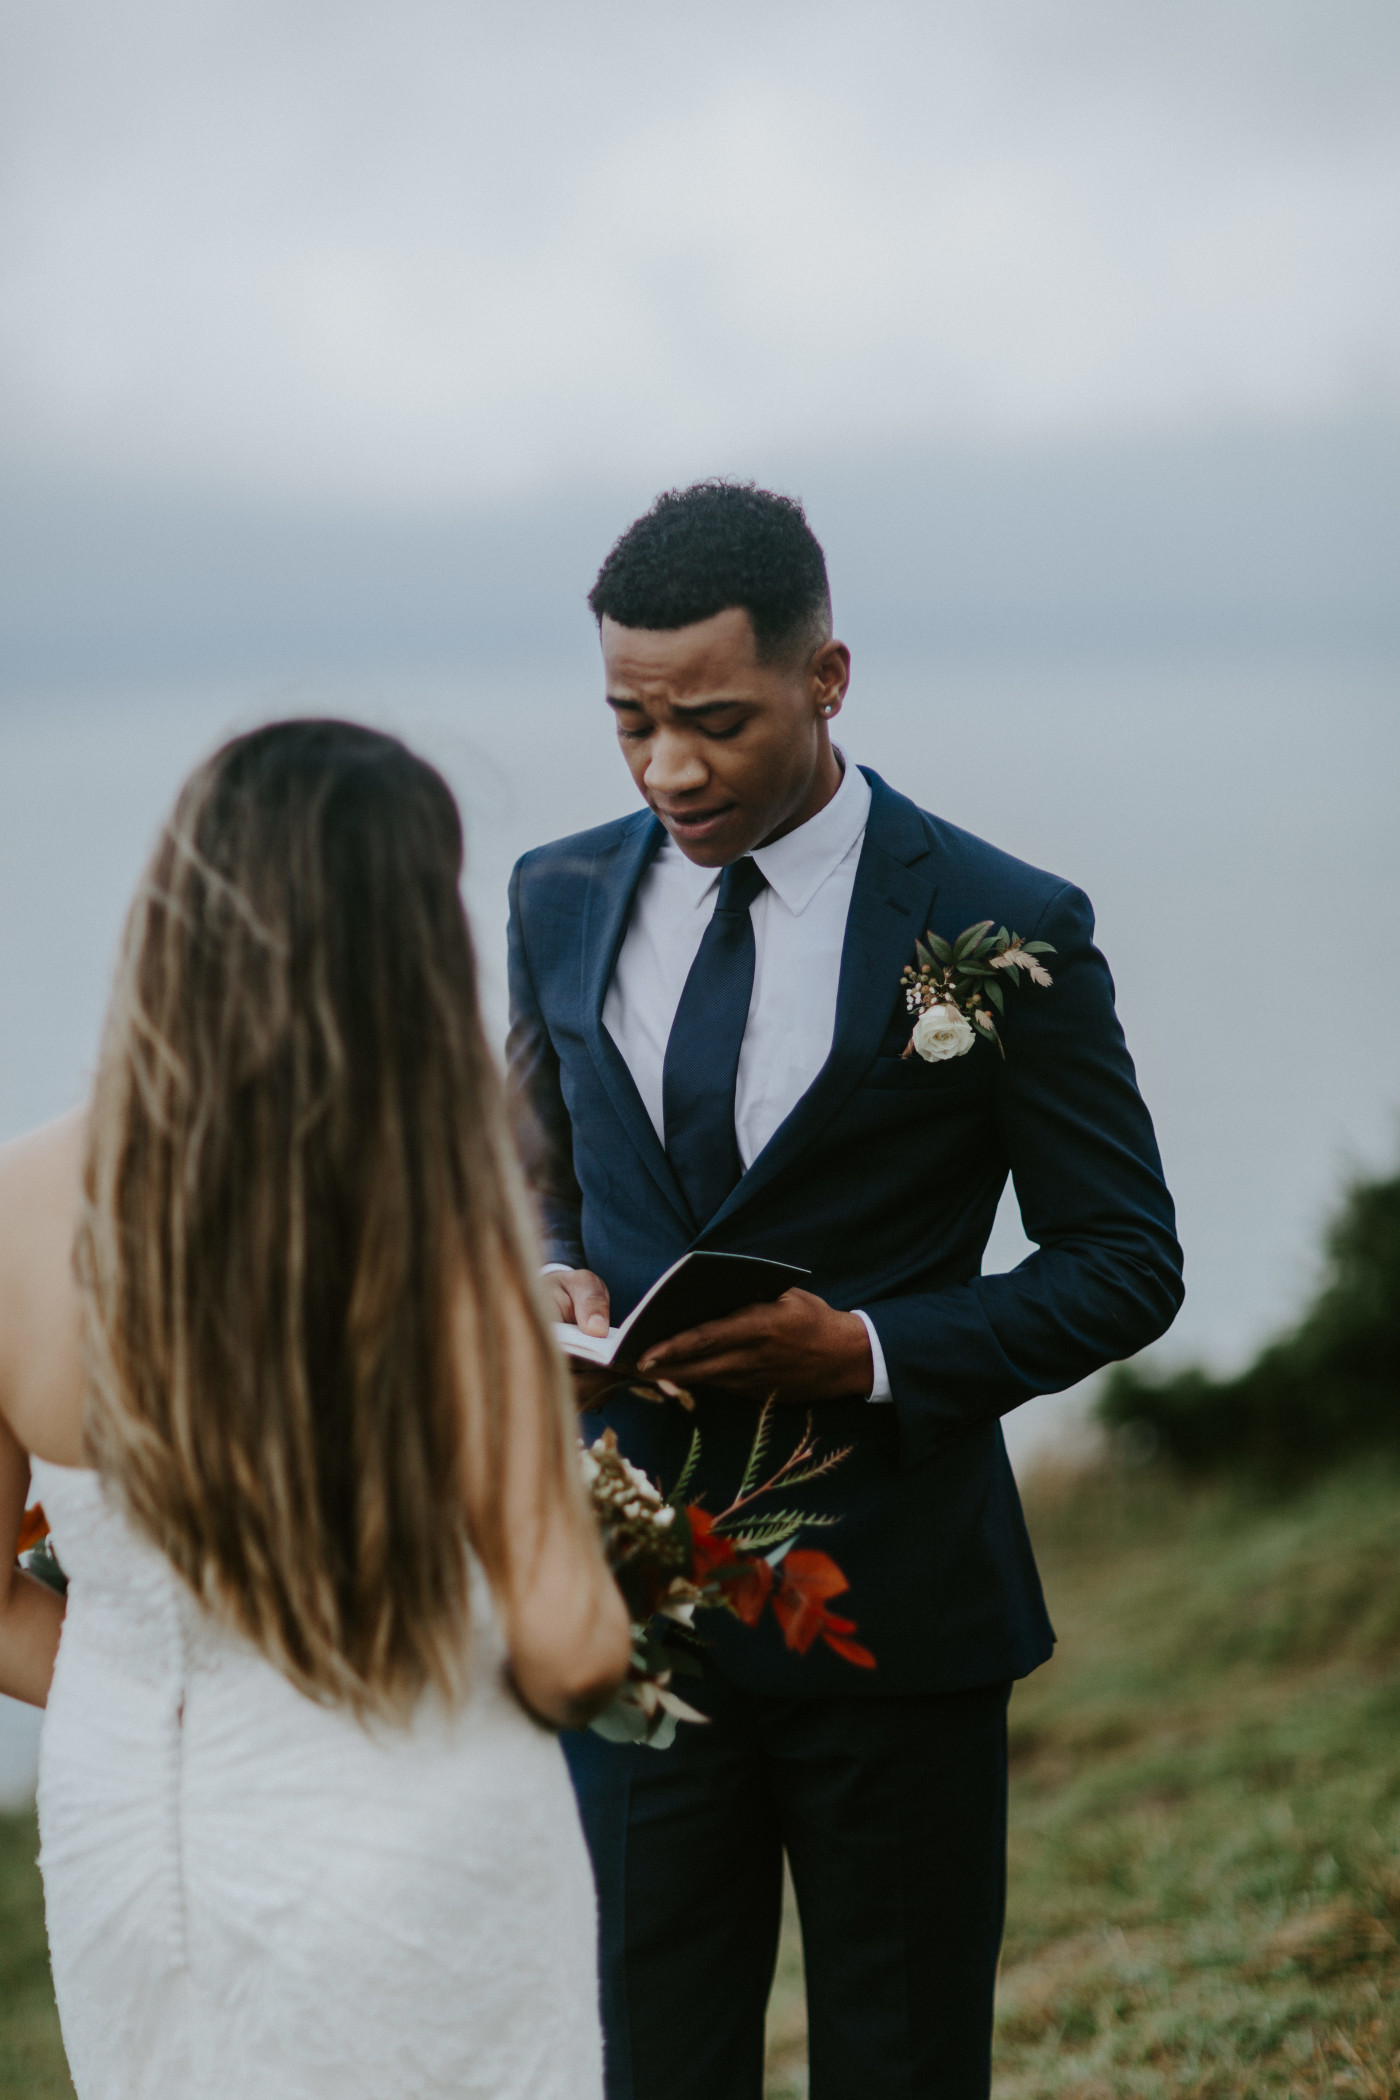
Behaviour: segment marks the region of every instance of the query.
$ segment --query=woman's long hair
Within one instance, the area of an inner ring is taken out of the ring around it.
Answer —
[[[464,1409],[488,1477],[474,1479],[475,1546],[494,1573],[508,1558],[499,1518],[505,1450],[506,1307],[517,1307],[538,1372],[512,1402],[543,1410],[547,1464],[562,1478],[570,1445],[568,1397],[533,1282],[538,1259],[510,1152],[498,1078],[480,1028],[473,952],[459,892],[463,839],[456,805],[442,778],[395,739],[348,723],[319,720],[278,723],[230,742],[191,776],[165,827],[130,914],[95,1088],[77,1262],[88,1303],[89,1454],[134,1518],[211,1609],[243,1630],[306,1693],[368,1710],[404,1713],[427,1685],[460,1693],[470,1632]]]

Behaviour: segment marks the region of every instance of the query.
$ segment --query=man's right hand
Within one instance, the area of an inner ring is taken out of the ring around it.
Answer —
[[[607,1336],[609,1328],[609,1294],[606,1284],[594,1272],[579,1269],[552,1272],[542,1279],[550,1288],[558,1318],[563,1323],[577,1325],[582,1332],[599,1337]]]

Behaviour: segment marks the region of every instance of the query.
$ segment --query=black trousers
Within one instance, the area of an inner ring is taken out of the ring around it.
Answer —
[[[589,1733],[565,1740],[597,1877],[608,2100],[762,2100],[764,2023],[780,1928],[783,1851],[789,1859],[802,1923],[808,2005],[811,2100],[988,2100],[992,2005],[1005,1902],[1007,1684],[937,1695],[780,1698],[741,1692],[714,1672],[684,1695],[712,1715],[710,1726],[683,1725],[669,1750],[612,1745]]]

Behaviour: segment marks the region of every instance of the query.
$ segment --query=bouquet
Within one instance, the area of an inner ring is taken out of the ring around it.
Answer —
[[[52,1548],[47,1520],[41,1505],[35,1504],[25,1510],[16,1547],[16,1560],[33,1576],[63,1595],[67,1589],[67,1577]]]
[[[810,1416],[793,1452],[766,1480],[762,1477],[776,1406],[771,1398],[761,1412],[745,1472],[734,1500],[717,1515],[683,1499],[700,1459],[700,1432],[694,1431],[683,1470],[668,1497],[620,1452],[612,1430],[580,1451],[583,1472],[609,1564],[628,1605],[633,1634],[632,1664],[620,1692],[590,1726],[608,1740],[666,1748],[674,1739],[678,1722],[706,1720],[673,1689],[674,1678],[701,1675],[703,1648],[693,1624],[700,1609],[725,1609],[747,1626],[756,1626],[770,1605],[788,1648],[805,1655],[818,1639],[857,1668],[875,1668],[875,1657],[855,1639],[856,1623],[830,1611],[828,1601],[849,1589],[846,1578],[830,1554],[795,1544],[802,1531],[832,1525],[835,1517],[775,1507],[770,1499],[777,1490],[793,1490],[827,1475],[849,1455],[849,1447],[819,1456]]]

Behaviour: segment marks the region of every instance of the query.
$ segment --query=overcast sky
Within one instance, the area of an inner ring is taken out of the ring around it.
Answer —
[[[1394,895],[1395,553],[1400,523],[1400,7],[1371,0],[555,0],[0,0],[0,1055],[0,1136],[69,1099],[91,1064],[113,926],[174,778],[223,729],[292,708],[329,705],[431,730],[467,802],[478,927],[498,985],[504,869],[523,846],[626,806],[582,597],[611,538],[659,487],[713,471],[753,475],[803,494],[831,559],[838,618],[857,655],[851,747],[933,808],[1091,886],[1181,1207],[1192,1293],[1172,1347],[1234,1362],[1297,1303],[1342,1172],[1394,1157],[1395,979],[1378,980],[1321,1067],[1290,978],[1271,962],[1224,1031],[1199,1019],[1200,929],[1223,924],[1305,954]]]
[[[0,219],[0,385],[10,466],[253,497],[422,510],[609,480],[660,482],[774,460],[891,457],[911,447],[1004,446],[1393,418],[1400,409],[1400,11],[1387,0],[707,0],[705,7],[508,0],[26,0],[2,6],[3,201]]]

